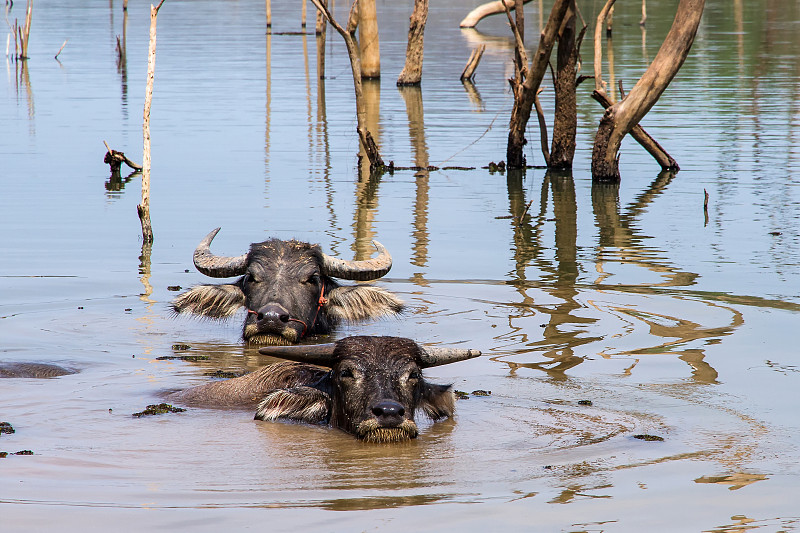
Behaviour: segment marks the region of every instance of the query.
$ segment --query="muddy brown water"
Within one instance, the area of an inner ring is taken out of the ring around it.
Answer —
[[[383,78],[366,86],[373,126],[385,158],[399,165],[464,166],[475,170],[402,171],[372,179],[358,172],[352,81],[339,36],[329,31],[325,81],[316,80],[316,37],[284,34],[299,31],[299,6],[273,2],[276,35],[265,36],[263,2],[166,1],[159,16],[155,91],[152,110],[153,163],[151,208],[155,242],[143,248],[136,206],[140,199],[140,177],[109,180],[102,141],[140,161],[148,23],[147,4],[132,2],[126,18],[119,2],[35,2],[30,51],[25,67],[8,60],[0,100],[0,362],[56,363],[80,372],[50,379],[0,379],[0,418],[16,430],[0,437],[0,516],[4,531],[65,530],[309,530],[622,531],[793,531],[800,522],[798,325],[800,321],[800,162],[797,5],[709,1],[691,57],[643,125],[682,165],[681,173],[666,176],[632,141],[623,144],[620,186],[593,185],[588,170],[592,135],[601,114],[587,83],[579,89],[578,151],[572,175],[493,173],[480,167],[503,158],[511,100],[505,80],[511,73],[511,42],[502,19],[487,20],[475,30],[458,30],[457,23],[478,1],[434,6],[425,39],[425,65],[421,90],[394,87],[404,56],[409,4],[379,3]],[[167,307],[175,289],[206,281],[191,265],[191,252],[202,237],[219,225],[214,251],[238,256],[250,242],[273,236],[318,241],[329,254],[365,258],[375,237],[395,256],[394,268],[377,284],[397,293],[409,304],[403,317],[341,327],[323,342],[352,334],[401,335],[432,345],[479,348],[483,358],[428,370],[427,377],[465,392],[492,391],[458,400],[455,420],[422,423],[418,440],[397,446],[368,446],[329,428],[253,421],[249,411],[196,409],[153,417],[131,417],[169,391],[205,382],[215,370],[242,372],[273,361],[239,342],[241,315],[225,323],[172,316]],[[640,5],[617,6],[612,44],[614,81],[630,88],[668,31],[674,5],[649,5],[647,27],[639,28]],[[470,49],[488,44],[473,87],[457,81]],[[528,161],[541,165],[537,128],[530,126]],[[538,1],[529,3],[528,35],[535,35],[540,18]],[[117,66],[115,37],[124,35],[128,63]],[[208,356],[195,362],[162,358],[181,355]],[[591,70],[591,43],[586,42],[584,72]],[[588,21],[601,7],[580,4]],[[546,110],[553,106],[549,88],[542,96]],[[8,18],[22,17],[18,1]]]

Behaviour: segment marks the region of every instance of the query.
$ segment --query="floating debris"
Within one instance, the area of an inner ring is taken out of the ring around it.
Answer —
[[[183,288],[179,285],[169,285],[171,286],[167,286],[167,290],[170,291],[179,291]]]
[[[470,397],[468,393],[461,391],[457,390],[453,390],[456,397],[456,399],[469,399]]]
[[[186,344],[177,343],[172,345],[172,349],[176,351],[185,351],[190,349],[191,347],[190,345]]]
[[[182,361],[196,362],[199,361],[208,361],[210,358],[206,355],[163,355],[160,357],[156,357],[156,361],[168,361],[174,359],[179,359]]]
[[[149,416],[170,413],[184,412],[187,409],[172,406],[172,405],[165,403],[148,405],[146,409],[138,413],[135,413],[131,416],[136,417]]]
[[[590,400],[580,400],[577,402],[579,405],[592,406],[593,404],[594,403]]]
[[[644,434],[638,434],[633,436],[633,438],[646,441],[663,441],[666,440],[662,437],[654,435]]]
[[[30,450],[22,450],[13,453],[10,455],[34,455],[34,453]],[[9,454],[9,452],[1,451],[0,452],[0,458],[6,458]]]
[[[209,356],[197,355],[183,355],[181,356],[160,356],[155,359],[158,360],[180,360],[190,362],[194,362],[208,360],[211,358]]]
[[[476,390],[471,393],[474,396],[489,396],[491,395],[491,391],[481,390]]]
[[[0,434],[11,434],[15,433],[15,431],[11,424],[7,422],[0,422]]]

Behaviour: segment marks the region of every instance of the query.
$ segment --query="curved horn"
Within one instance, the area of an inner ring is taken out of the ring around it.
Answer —
[[[470,349],[442,348],[432,347],[424,347],[420,346],[421,352],[418,363],[423,368],[438,366],[461,361],[481,356],[480,350]]]
[[[392,265],[392,257],[383,245],[377,241],[373,240],[372,243],[378,251],[379,255],[372,259],[360,261],[348,261],[333,257],[323,253],[323,259],[322,270],[326,275],[349,280],[366,281],[377,279],[388,273]]]
[[[259,348],[259,353],[270,356],[303,363],[307,363],[331,368],[337,359],[333,356],[335,343],[326,343],[328,344],[308,345],[268,346]]]
[[[246,270],[247,258],[247,254],[236,257],[215,256],[210,250],[210,244],[221,228],[216,228],[207,235],[200,243],[195,250],[193,256],[194,264],[198,271],[208,276],[218,278],[231,277],[244,274]]]

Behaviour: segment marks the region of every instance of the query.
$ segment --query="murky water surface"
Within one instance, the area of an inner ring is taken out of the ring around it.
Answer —
[[[691,531],[787,531],[799,529],[800,451],[798,329],[800,321],[800,143],[799,11],[794,4],[710,0],[690,58],[643,125],[683,166],[678,175],[658,175],[658,166],[633,141],[623,144],[621,186],[593,185],[588,171],[592,137],[602,110],[589,98],[591,80],[579,88],[579,148],[573,175],[492,173],[481,167],[504,158],[509,111],[510,39],[503,19],[485,20],[475,31],[457,28],[476,0],[434,5],[428,24],[422,89],[398,89],[411,2],[379,2],[383,78],[366,86],[373,128],[385,158],[398,164],[477,167],[473,170],[400,171],[371,179],[357,170],[354,101],[349,67],[338,34],[328,33],[325,80],[317,81],[317,39],[299,32],[300,4],[273,2],[274,35],[265,36],[264,3],[166,0],[159,17],[155,92],[152,109],[152,247],[142,245],[139,221],[140,177],[109,180],[102,141],[140,161],[149,15],[147,2],[132,2],[126,18],[119,2],[35,2],[28,62],[7,61],[0,101],[0,362],[53,362],[79,371],[56,379],[0,379],[0,417],[17,431],[0,435],[0,452],[33,451],[0,459],[0,522],[14,530],[103,530],[136,523],[136,529],[404,530]],[[410,308],[402,318],[341,327],[320,343],[351,334],[400,334],[427,344],[479,348],[485,357],[427,371],[432,381],[452,382],[458,391],[491,390],[491,395],[458,400],[455,420],[423,424],[419,439],[401,446],[367,446],[334,429],[253,421],[250,411],[201,410],[147,418],[131,417],[168,390],[203,383],[216,370],[246,371],[271,361],[239,342],[241,316],[223,323],[173,317],[167,308],[175,290],[205,281],[190,262],[199,239],[219,225],[214,251],[234,256],[268,236],[309,240],[344,258],[365,258],[375,237],[392,251],[395,267],[378,284],[401,295]],[[639,27],[640,4],[617,6],[612,47],[613,81],[630,88],[656,52],[671,23],[675,2],[650,3],[646,31]],[[488,45],[473,87],[457,80],[472,47]],[[537,128],[530,126],[528,161],[541,165]],[[542,13],[536,0],[528,5],[528,33],[535,36]],[[197,363],[157,358],[184,353],[210,357]],[[579,2],[586,20],[593,20],[601,3]],[[117,65],[117,35],[127,51],[126,63]],[[592,44],[586,39],[584,73],[591,71]],[[23,18],[23,2],[16,2],[8,19]],[[542,93],[544,108],[552,108],[552,90]]]

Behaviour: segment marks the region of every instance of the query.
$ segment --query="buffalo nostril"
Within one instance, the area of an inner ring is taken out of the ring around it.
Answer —
[[[289,311],[280,304],[270,303],[259,308],[256,314],[256,316],[259,322],[269,323],[275,325],[281,323],[286,324],[291,318]]]
[[[402,416],[406,413],[404,407],[399,403],[392,401],[383,401],[372,407],[372,413],[377,417],[385,417]]]

